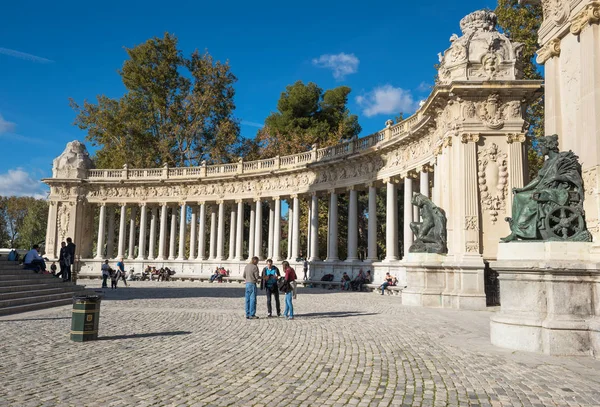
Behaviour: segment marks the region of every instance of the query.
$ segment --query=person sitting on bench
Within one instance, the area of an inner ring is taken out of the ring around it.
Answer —
[[[37,274],[41,271],[46,273],[46,265],[43,257],[39,253],[39,245],[35,244],[32,248],[24,257],[24,269],[34,270]]]

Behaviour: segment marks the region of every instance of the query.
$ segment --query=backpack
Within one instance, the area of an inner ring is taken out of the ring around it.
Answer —
[[[17,253],[15,249],[11,250],[8,256],[8,261],[14,261],[18,260]]]
[[[286,293],[289,291],[290,287],[289,283],[285,280],[285,277],[280,277],[277,283],[278,289],[281,292]]]
[[[328,274],[324,275],[321,279],[321,281],[333,281],[334,279],[334,275],[332,274]]]

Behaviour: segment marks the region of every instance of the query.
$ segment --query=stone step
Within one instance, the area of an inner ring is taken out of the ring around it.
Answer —
[[[71,282],[66,283],[59,279],[55,281],[51,282],[40,282],[29,280],[25,280],[24,284],[4,285],[5,284],[0,285],[0,293],[4,293],[16,291],[32,291],[41,289],[45,289],[67,287],[72,287],[75,285]]]
[[[58,278],[54,278],[49,280],[47,279],[37,279],[33,278],[27,279],[19,278],[15,278],[10,280],[0,280],[0,287],[20,285],[29,285],[48,284],[63,283],[62,279]]]
[[[67,299],[71,301],[74,294],[73,292],[66,292],[55,294],[38,295],[21,298],[10,299],[4,300],[0,300],[0,309],[22,305],[32,304],[36,303],[49,302],[57,300],[63,300]]]
[[[57,278],[49,274],[27,273],[16,273],[14,274],[0,274],[0,284],[4,284],[5,281],[14,280],[32,280],[49,281]]]
[[[37,310],[50,308],[60,306],[68,305],[72,304],[72,298],[65,298],[62,299],[32,303],[28,304],[16,305],[3,308],[0,308],[0,316],[14,314],[24,312]]]
[[[65,294],[67,293],[74,294],[80,291],[84,290],[84,287],[73,285],[68,286],[53,288],[45,288],[39,289],[18,291],[14,291],[3,293],[0,292],[0,301],[5,300],[31,297],[48,295],[61,294]]]

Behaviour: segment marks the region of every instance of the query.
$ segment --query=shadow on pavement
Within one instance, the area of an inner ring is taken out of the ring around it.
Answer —
[[[303,318],[338,318],[358,316],[364,316],[379,315],[380,313],[355,312],[350,311],[346,312],[342,311],[340,312],[330,312],[310,313],[306,313],[298,314],[298,317]]]
[[[106,336],[98,337],[97,340],[109,340],[130,339],[136,339],[149,337],[166,336],[187,335],[193,333],[189,331],[173,331],[171,332],[162,332],[146,333],[136,334],[124,335]]]
[[[0,320],[0,322],[16,322],[33,321],[52,320],[56,320],[71,319],[70,315],[69,317],[58,317],[38,318],[34,318],[16,319],[12,319]]]

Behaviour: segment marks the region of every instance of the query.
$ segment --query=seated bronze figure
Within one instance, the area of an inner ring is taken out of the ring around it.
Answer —
[[[412,204],[420,208],[423,222],[411,222],[410,227],[416,239],[409,249],[409,253],[431,253],[444,254],[448,252],[447,245],[447,220],[444,211],[438,207],[427,197],[419,193],[414,193],[412,199]]]
[[[591,235],[586,227],[583,207],[584,191],[581,166],[576,155],[572,151],[564,152],[559,152],[557,135],[542,137],[539,141],[542,154],[548,157],[539,172],[537,177],[524,187],[513,189],[513,195],[512,218],[506,218],[510,226],[511,234],[500,240],[507,242],[518,240],[549,241],[591,241]]]

